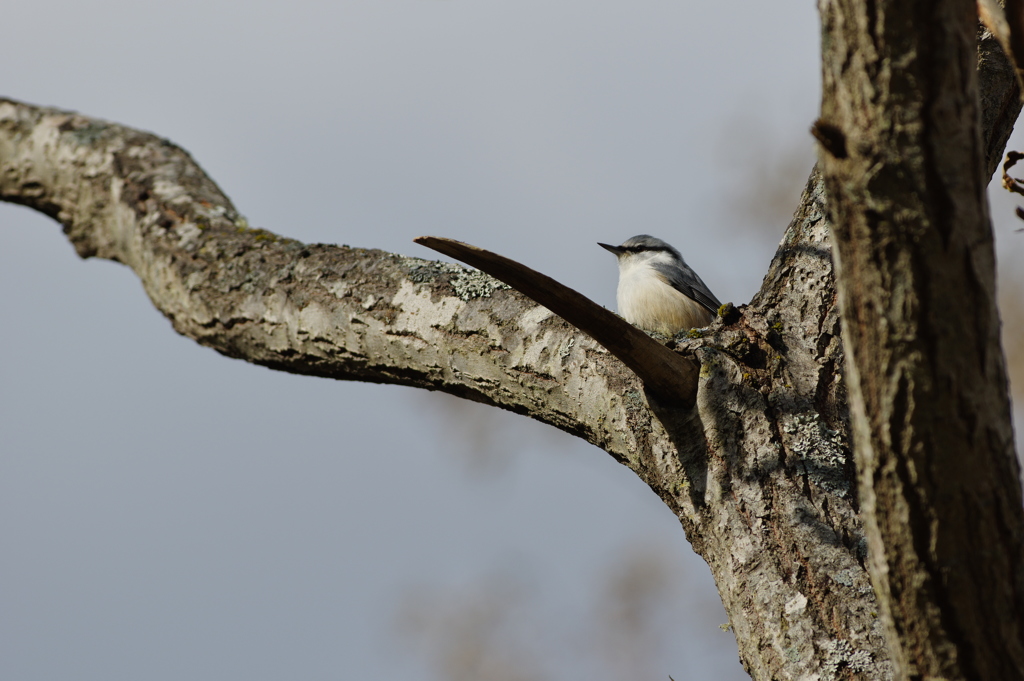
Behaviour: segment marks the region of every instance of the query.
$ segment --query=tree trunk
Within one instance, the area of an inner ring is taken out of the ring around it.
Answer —
[[[121,261],[137,273],[151,299],[180,333],[229,356],[294,373],[417,386],[442,391],[532,416],[597,444],[638,474],[676,512],[693,546],[710,565],[738,642],[741,659],[753,679],[886,679],[919,675],[1000,679],[1021,678],[1019,653],[1021,500],[1009,437],[1009,416],[992,293],[991,243],[982,191],[1020,108],[1014,74],[990,38],[980,44],[984,142],[979,141],[972,47],[963,33],[973,22],[961,3],[900,25],[880,3],[823,3],[826,96],[819,136],[830,153],[809,181],[798,210],[755,300],[736,313],[728,312],[700,337],[671,343],[701,366],[694,409],[647,395],[638,378],[599,344],[516,291],[462,267],[356,248],[304,244],[248,227],[227,198],[182,149],[158,137],[79,115],[0,99],[0,198],[37,208],[61,222],[80,255]],[[839,226],[844,308],[856,365],[849,368],[868,533],[863,527],[851,447],[841,322],[833,280],[831,234],[833,221]],[[875,50],[901,31],[923,36],[901,36],[900,48],[919,54],[911,73],[923,103],[886,99],[884,59],[903,64],[895,49]],[[867,150],[898,161],[909,138],[930,151],[904,180],[871,184]],[[963,320],[936,315],[942,295],[961,302]],[[958,549],[982,552],[971,565],[952,553]],[[897,141],[884,136],[885,121],[899,121]],[[873,213],[878,190],[890,212]],[[891,324],[880,333],[872,314]],[[869,546],[876,587],[867,572]]]
[[[1004,358],[1000,349],[992,233],[987,210],[985,153],[979,128],[975,49],[975,4],[969,0],[931,0],[918,2],[858,3],[822,2],[823,17],[830,36],[825,48],[822,116],[818,124],[833,143],[822,145],[821,165],[826,181],[834,239],[862,515],[869,544],[870,570],[900,678],[1013,679],[1024,678],[1024,529]]]

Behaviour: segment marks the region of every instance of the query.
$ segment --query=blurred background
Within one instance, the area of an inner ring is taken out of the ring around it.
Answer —
[[[132,272],[112,262],[78,260],[55,222],[21,207],[0,203],[0,343],[0,678],[16,680],[377,679],[511,681],[745,679],[709,570],[688,546],[677,520],[633,474],[596,448],[524,418],[432,393],[279,374],[220,356],[176,335],[148,302]],[[0,32],[0,95],[73,110],[155,132],[187,148],[254,225],[307,242],[345,243],[434,258],[410,240],[425,233],[461,239],[517,259],[613,308],[616,264],[597,244],[648,232],[674,243],[721,299],[744,304],[758,288],[814,159],[809,129],[819,102],[817,17],[813,1],[727,3],[442,0],[226,1],[38,0],[6,6]],[[994,198],[1009,356],[1023,361],[1024,278],[1005,277],[1022,258],[1014,198],[1001,192]]]

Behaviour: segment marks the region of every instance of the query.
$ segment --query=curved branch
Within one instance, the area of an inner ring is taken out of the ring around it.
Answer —
[[[0,99],[0,199],[30,206],[58,219],[81,257],[100,257],[123,263],[135,270],[154,305],[171,321],[176,331],[223,354],[284,371],[335,378],[407,385],[442,391],[524,413],[585,438],[624,461],[638,447],[627,425],[644,406],[619,397],[639,388],[636,378],[604,349],[543,308],[486,275],[458,266],[364,249],[300,243],[248,225],[228,199],[184,150],[157,136],[72,113]]]

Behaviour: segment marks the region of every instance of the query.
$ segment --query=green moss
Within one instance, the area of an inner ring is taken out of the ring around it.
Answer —
[[[740,336],[725,348],[727,352],[739,358],[745,357],[750,352],[750,344],[749,339],[745,336]]]
[[[730,302],[726,302],[719,306],[717,313],[718,317],[722,320],[723,324],[728,325],[732,325],[739,321],[741,314],[734,304]]]
[[[243,217],[242,219],[235,222],[236,228],[236,233],[241,234],[251,234],[257,242],[263,242],[274,243],[282,239],[277,235],[264,229],[254,228],[249,228],[247,223]]]
[[[80,145],[91,145],[99,139],[109,126],[102,123],[91,122],[83,127],[71,130],[70,133]]]

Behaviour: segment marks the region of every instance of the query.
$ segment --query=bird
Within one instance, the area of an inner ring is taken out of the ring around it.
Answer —
[[[721,303],[696,273],[686,264],[679,251],[663,240],[644,234],[629,238],[618,247],[599,242],[597,244],[617,256],[619,270],[619,278],[617,290],[617,309],[625,320],[646,331],[671,336],[688,329],[706,326],[713,320]]]

